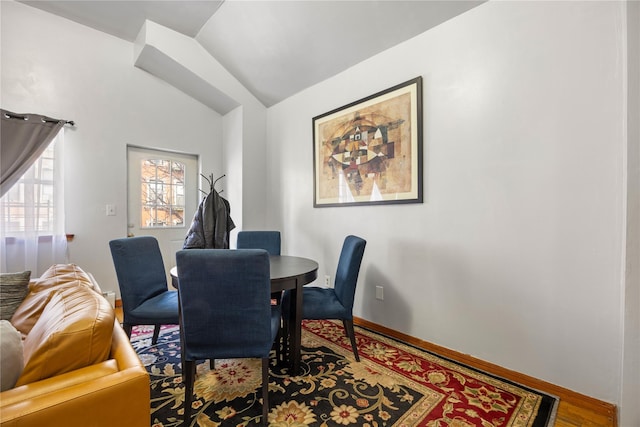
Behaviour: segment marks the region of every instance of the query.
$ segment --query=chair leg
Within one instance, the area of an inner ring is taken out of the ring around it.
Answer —
[[[356,361],[360,361],[356,344],[354,328],[353,321],[352,319],[343,319],[343,323],[345,331],[350,340],[352,349],[355,357]]]
[[[185,350],[183,333],[183,329],[184,328],[180,327],[180,358],[182,365],[182,380],[186,385],[186,374],[185,361],[184,363],[185,357]]]
[[[211,371],[215,370],[215,359],[210,359],[210,369]]]
[[[268,425],[269,401],[268,391],[269,383],[269,358],[262,358],[262,389],[263,401],[262,422],[262,426],[267,427]]]
[[[284,342],[284,321],[282,318],[280,321],[280,325],[275,341],[276,357],[276,361],[279,363],[284,360],[283,352],[285,351]],[[280,291],[271,294],[272,304],[281,305],[284,291]]]
[[[280,359],[283,363],[287,360],[288,354],[289,349],[288,348],[289,343],[288,338],[288,332],[284,325],[280,331],[281,339],[281,354]]]
[[[158,339],[161,327],[161,325],[157,324],[155,325],[154,326],[154,330],[152,339],[152,343],[153,345],[157,344]]]
[[[276,354],[276,361],[279,363],[281,359],[282,349],[281,345],[282,333],[282,325],[278,330],[274,343]]]
[[[285,362],[289,356],[289,338],[290,334],[289,327],[289,322],[286,316],[283,314],[282,325],[280,333],[282,340],[282,353],[281,351],[282,362]]]
[[[132,331],[132,327],[133,325],[126,323],[124,323],[123,326],[123,328],[128,338],[132,337],[131,336]]]
[[[193,397],[193,387],[195,379],[196,365],[196,361],[183,361],[182,365],[183,371],[183,378],[185,378],[185,383],[184,414],[183,423],[186,427],[190,425],[192,399]]]

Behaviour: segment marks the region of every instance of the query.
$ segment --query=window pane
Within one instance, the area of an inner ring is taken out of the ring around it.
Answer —
[[[2,198],[2,218],[7,234],[17,236],[28,230],[47,233],[53,233],[54,202],[54,143],[52,143],[32,166],[23,176]]]
[[[142,228],[155,227],[167,227],[184,226],[184,186],[185,164],[169,160],[153,159],[146,159],[141,162],[141,224]]]

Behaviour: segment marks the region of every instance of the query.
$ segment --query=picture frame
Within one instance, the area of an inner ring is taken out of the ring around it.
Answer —
[[[422,76],[413,79],[312,118],[313,131],[314,207],[329,207],[413,203],[422,203],[423,146],[422,135]]]

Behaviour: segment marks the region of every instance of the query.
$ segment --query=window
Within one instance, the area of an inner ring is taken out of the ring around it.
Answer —
[[[54,231],[55,208],[54,187],[54,152],[55,144],[51,143],[36,162],[8,192],[1,200],[2,216],[5,233],[9,236],[18,237],[30,231],[51,235]]]
[[[34,278],[53,264],[68,262],[66,237],[64,227],[64,207],[62,170],[63,130],[58,135],[41,155],[20,179],[0,200],[0,270],[5,271],[31,271]]]
[[[171,160],[145,159],[141,162],[141,222],[142,228],[161,227],[184,227],[184,196],[185,190],[184,185],[185,165],[180,162]]]

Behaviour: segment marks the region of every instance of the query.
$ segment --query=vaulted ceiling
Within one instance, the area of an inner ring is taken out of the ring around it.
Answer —
[[[101,0],[18,0],[21,2],[129,41],[134,41],[146,19],[193,38],[198,42],[260,101],[268,107],[306,88],[329,78],[370,57],[432,28],[484,2],[486,0],[466,0],[378,1],[374,0],[342,1],[323,0],[307,1],[178,0],[109,1]]]

